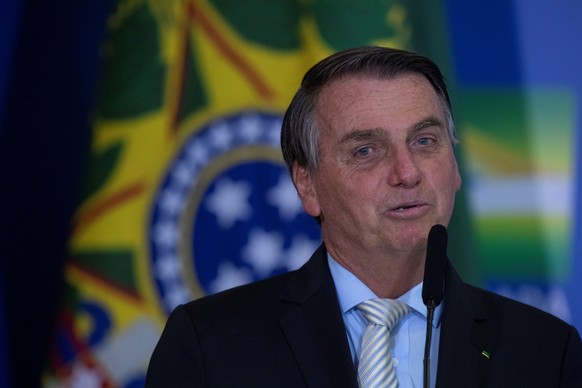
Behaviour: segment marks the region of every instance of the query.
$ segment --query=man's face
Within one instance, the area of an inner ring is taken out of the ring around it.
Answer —
[[[320,164],[315,173],[311,174],[298,166],[294,167],[294,175],[305,210],[312,216],[321,216],[324,241],[335,252],[371,254],[424,251],[428,232],[433,224],[448,225],[453,209],[455,193],[460,188],[461,180],[445,124],[444,112],[436,93],[427,80],[419,75],[406,75],[394,79],[383,80],[366,77],[350,77],[333,82],[321,90],[316,107],[317,124],[320,130],[319,146]]]

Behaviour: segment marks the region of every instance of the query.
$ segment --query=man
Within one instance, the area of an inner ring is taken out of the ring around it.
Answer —
[[[441,72],[431,60],[413,53],[381,47],[363,47],[337,53],[310,68],[285,115],[281,137],[283,154],[306,212],[319,220],[324,243],[300,270],[207,297],[177,308],[170,317],[149,365],[147,386],[268,387],[357,387],[369,362],[368,316],[360,303],[370,299],[391,299],[403,310],[389,332],[389,351],[379,358],[390,360],[378,371],[403,387],[420,387],[423,383],[423,359],[426,312],[421,296],[428,233],[433,224],[447,225],[453,210],[455,193],[462,186],[453,150],[456,139],[449,98]],[[449,263],[446,272],[444,301],[436,310],[431,355],[430,383],[437,387],[582,387],[582,343],[576,329],[549,314],[464,284]]]

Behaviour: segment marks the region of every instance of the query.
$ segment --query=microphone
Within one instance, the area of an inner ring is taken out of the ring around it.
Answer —
[[[446,229],[443,225],[437,224],[430,229],[428,236],[424,276],[422,294],[423,303],[427,306],[427,322],[424,357],[424,388],[430,388],[430,348],[432,336],[432,326],[435,308],[441,303],[443,297],[445,284],[444,279],[447,260],[446,258],[448,234]]]
[[[437,224],[430,229],[428,236],[423,286],[422,293],[423,303],[428,307],[434,304],[434,307],[438,306],[443,298],[444,288],[444,275],[446,263],[447,243],[447,230],[443,225]]]

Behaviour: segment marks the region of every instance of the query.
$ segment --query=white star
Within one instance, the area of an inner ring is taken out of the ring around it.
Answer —
[[[153,234],[153,238],[156,243],[161,246],[169,247],[173,246],[178,234],[175,224],[170,222],[159,222],[154,227]]]
[[[233,140],[233,133],[229,130],[229,126],[225,123],[221,122],[212,127],[210,131],[210,139],[213,145],[220,150],[224,150],[230,147]]]
[[[277,119],[279,120],[274,120],[271,126],[267,131],[268,139],[269,144],[273,146],[274,147],[280,147],[280,141],[282,121],[281,119]]]
[[[205,203],[208,210],[216,215],[219,226],[225,229],[232,227],[236,221],[243,221],[249,218],[252,213],[252,209],[248,201],[251,191],[251,185],[244,181],[234,182],[228,178],[223,178],[217,182],[215,190],[209,197]]]
[[[177,187],[181,187],[188,186],[192,181],[194,177],[194,170],[192,166],[182,161],[178,165],[172,172],[172,181]]]
[[[255,115],[245,115],[240,120],[240,127],[241,127],[239,132],[241,137],[249,144],[254,144],[260,136],[262,131],[259,118]]]
[[[181,211],[183,202],[179,190],[171,190],[170,188],[166,188],[163,192],[160,199],[160,206],[161,210],[171,216],[177,215]]]
[[[249,283],[253,280],[251,272],[248,269],[236,267],[231,261],[227,261],[220,264],[217,276],[209,287],[211,293],[219,292],[230,288]]]
[[[200,141],[195,141],[189,145],[187,151],[186,151],[188,159],[194,163],[194,164],[198,164],[203,165],[207,163],[209,157],[208,152],[208,148]]]
[[[266,193],[268,203],[278,208],[280,217],[285,221],[290,221],[298,215],[302,213],[302,206],[294,186],[288,174],[285,173],[280,175],[277,185],[275,186]]]
[[[317,248],[319,246],[319,242],[310,239],[304,234],[294,236],[291,247],[287,250],[286,255],[286,266],[288,270],[293,270],[298,268],[305,263]]]
[[[173,279],[179,277],[182,271],[181,263],[175,255],[171,253],[167,253],[160,256],[156,263],[156,272],[159,277],[164,280]]]
[[[248,243],[242,250],[241,255],[244,261],[252,265],[255,272],[259,277],[263,278],[269,275],[276,268],[282,263],[282,248],[284,240],[281,234],[277,232],[270,233],[258,228],[256,228],[250,231]]]

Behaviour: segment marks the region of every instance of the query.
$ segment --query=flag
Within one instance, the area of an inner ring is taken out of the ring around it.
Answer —
[[[84,199],[75,217],[70,240],[70,255],[65,274],[67,287],[44,385],[81,387],[106,386],[135,387],[143,385],[148,361],[170,311],[179,304],[228,288],[298,268],[322,241],[317,223],[303,212],[280,153],[279,139],[282,116],[308,67],[339,49],[370,44],[413,49],[430,40],[432,50],[438,50],[434,30],[428,31],[427,20],[434,24],[435,14],[422,16],[419,8],[411,9],[408,2],[395,0],[360,1],[356,0],[247,0],[243,2],[231,0],[120,0],[108,21],[108,34],[103,46],[104,63],[99,96],[92,119],[94,131]]]

